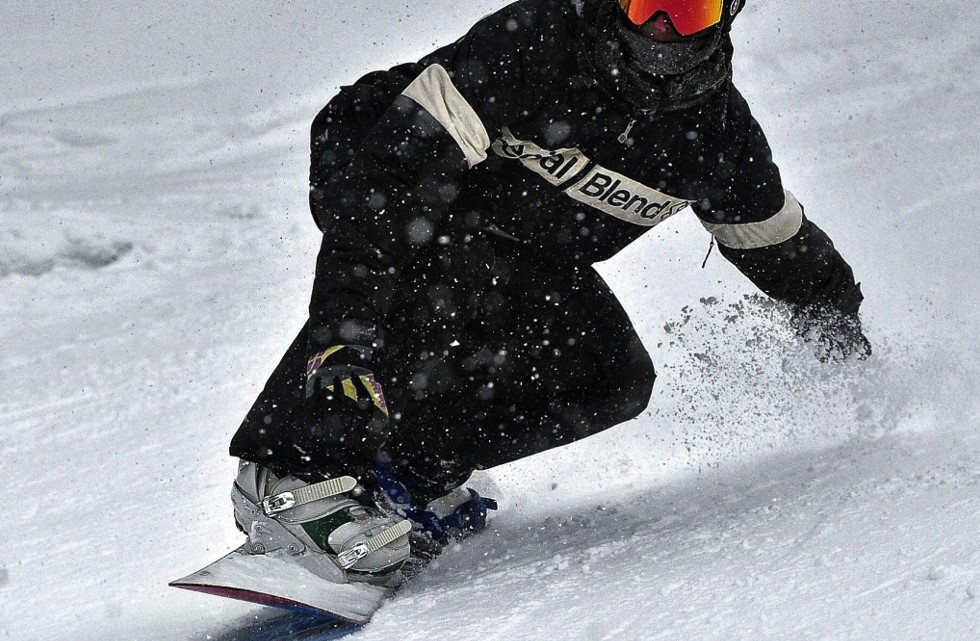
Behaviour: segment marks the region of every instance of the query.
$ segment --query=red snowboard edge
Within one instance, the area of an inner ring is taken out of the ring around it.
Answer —
[[[244,589],[195,584],[184,584],[177,582],[171,582],[169,586],[201,593],[254,603],[265,606],[302,610],[331,617],[347,624],[360,627],[364,624],[345,617],[310,606],[306,604],[276,596]]]

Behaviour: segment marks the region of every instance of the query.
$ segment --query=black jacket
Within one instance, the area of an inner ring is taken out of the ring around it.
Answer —
[[[315,119],[312,132],[311,207],[324,234],[311,303],[311,352],[336,344],[370,345],[384,334],[385,318],[399,276],[418,251],[434,243],[466,243],[477,233],[492,233],[539,252],[579,264],[608,259],[659,222],[690,207],[720,244],[721,253],[770,296],[795,304],[825,303],[846,312],[856,312],[862,298],[849,268],[826,235],[804,217],[801,206],[783,187],[765,137],[742,97],[730,83],[699,106],[660,113],[639,111],[583,70],[578,52],[583,21],[570,0],[520,0],[478,22],[464,37],[414,63],[370,74],[342,90]]]

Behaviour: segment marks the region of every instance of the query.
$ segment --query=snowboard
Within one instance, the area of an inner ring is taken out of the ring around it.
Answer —
[[[350,635],[360,630],[394,591],[390,588],[348,581],[346,573],[333,563],[320,556],[292,556],[282,549],[260,554],[248,554],[244,545],[211,564],[187,576],[169,583],[173,587],[238,600],[290,611],[273,620],[251,620],[228,635],[214,638],[218,641],[325,641]],[[495,482],[482,472],[478,471],[465,483],[499,495]],[[488,509],[497,509],[497,501],[483,498]],[[424,564],[415,566],[410,575],[416,574]]]
[[[341,573],[339,582],[331,582],[314,573],[282,550],[260,555],[248,554],[242,546],[213,563],[187,576],[169,583],[173,587],[294,611],[295,626],[286,618],[284,627],[267,626],[252,637],[241,637],[250,641],[321,640],[339,638],[355,632],[368,622],[389,594],[391,590],[368,584],[347,582]]]

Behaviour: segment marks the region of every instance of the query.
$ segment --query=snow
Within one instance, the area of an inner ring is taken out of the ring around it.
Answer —
[[[453,550],[384,607],[360,639],[428,639],[436,632],[463,639],[751,639],[970,640],[980,637],[980,335],[980,259],[973,239],[980,139],[976,101],[980,85],[980,8],[963,0],[942,0],[917,9],[883,4],[754,0],[735,27],[737,81],[769,136],[786,182],[853,265],[867,296],[863,315],[876,355],[865,363],[822,365],[788,332],[784,316],[716,254],[700,269],[708,241],[694,219],[672,219],[601,268],[635,320],[661,374],[650,407],[640,418],[588,440],[492,471],[483,482],[498,488],[502,506],[488,532]],[[248,639],[238,628],[276,615],[254,607],[169,589],[166,582],[204,565],[240,543],[227,496],[234,468],[226,443],[304,317],[318,237],[305,209],[308,123],[340,83],[451,41],[473,20],[504,2],[439,2],[394,7],[383,17],[374,5],[331,7],[309,0],[253,9],[227,2],[125,3],[106,13],[76,2],[55,13],[19,1],[5,7],[0,36],[6,90],[0,106],[0,477],[5,491],[0,529],[0,640]]]

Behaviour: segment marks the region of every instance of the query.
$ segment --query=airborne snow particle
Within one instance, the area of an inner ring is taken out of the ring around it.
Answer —
[[[428,377],[423,373],[419,372],[412,376],[409,384],[412,390],[425,390],[428,386]]]
[[[370,196],[368,204],[373,210],[378,211],[384,208],[387,203],[387,199],[385,195],[378,192],[375,192]]]
[[[9,572],[5,567],[0,567],[0,587],[6,586],[9,582]]]
[[[561,143],[566,140],[571,133],[571,125],[565,121],[556,121],[549,124],[545,132],[545,136],[549,145],[555,145]]]
[[[418,217],[409,222],[406,230],[409,241],[413,244],[420,245],[428,243],[432,238],[434,230],[430,221],[423,217]]]

